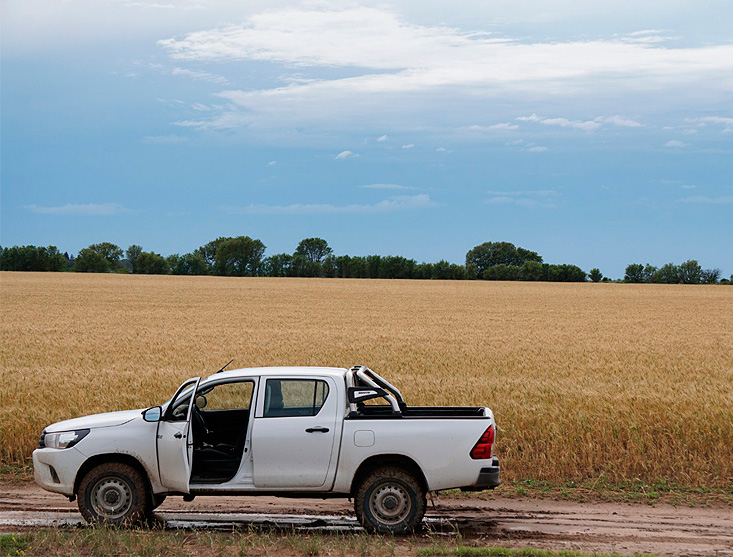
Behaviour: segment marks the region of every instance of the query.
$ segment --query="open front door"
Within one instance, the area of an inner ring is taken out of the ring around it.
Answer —
[[[161,484],[170,490],[183,493],[189,492],[193,446],[192,430],[191,426],[192,408],[195,401],[195,394],[200,381],[200,377],[187,380],[179,388],[158,424],[157,439],[158,464]]]

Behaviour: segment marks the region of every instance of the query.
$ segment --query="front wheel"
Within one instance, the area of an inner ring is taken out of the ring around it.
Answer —
[[[357,489],[354,502],[356,515],[363,527],[371,531],[387,534],[396,534],[407,533],[415,530],[421,522],[426,510],[426,493],[420,482],[411,474],[398,467],[385,467],[371,471],[362,481]]]
[[[141,473],[133,467],[122,463],[110,462],[101,464],[92,469],[85,475],[80,484],[77,498],[79,510],[86,521],[91,524],[98,524],[123,525],[141,521],[146,515],[149,499],[147,484]]]

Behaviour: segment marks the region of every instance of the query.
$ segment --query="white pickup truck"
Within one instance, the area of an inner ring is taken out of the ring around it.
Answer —
[[[185,382],[168,402],[147,409],[106,413],[63,421],[45,428],[33,456],[35,480],[42,488],[77,499],[80,512],[87,521],[120,524],[141,520],[164,501],[166,495],[178,494],[191,501],[196,495],[273,495],[310,498],[353,497],[357,518],[366,529],[384,533],[400,533],[413,530],[423,521],[427,492],[456,488],[471,490],[491,489],[499,485],[499,463],[493,452],[495,426],[492,411],[485,407],[408,407],[398,389],[365,366],[354,367],[350,369],[306,367],[253,368],[219,372],[205,379],[193,378]]]

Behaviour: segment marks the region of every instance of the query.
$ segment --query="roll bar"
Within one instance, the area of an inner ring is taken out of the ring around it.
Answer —
[[[389,392],[384,398],[390,403],[394,412],[398,414],[402,414],[402,408],[406,405],[400,391],[390,383],[377,374],[366,366],[353,366],[350,370],[363,384],[376,388],[382,388]],[[356,411],[355,405],[351,410]]]

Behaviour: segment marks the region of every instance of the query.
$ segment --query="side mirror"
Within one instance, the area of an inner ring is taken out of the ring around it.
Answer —
[[[196,406],[199,410],[203,410],[207,405],[208,401],[205,395],[199,395],[195,398],[195,402]]]
[[[148,409],[142,412],[143,419],[147,422],[156,422],[160,421],[162,413],[162,408],[159,406],[148,408]]]

